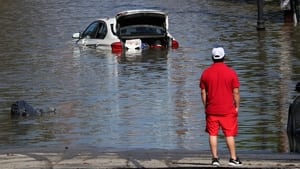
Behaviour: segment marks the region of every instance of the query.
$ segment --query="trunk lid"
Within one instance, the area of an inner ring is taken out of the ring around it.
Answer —
[[[155,10],[131,10],[127,11],[121,12],[116,15],[116,21],[117,35],[121,40],[132,39],[153,38],[162,38],[167,36],[168,22],[168,18],[167,14],[161,11]]]

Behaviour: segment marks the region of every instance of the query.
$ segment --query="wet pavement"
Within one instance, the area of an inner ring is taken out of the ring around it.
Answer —
[[[28,148],[52,145],[65,145],[72,146],[93,145],[100,149],[110,147],[117,149],[156,148],[165,149],[185,149],[206,151],[209,147],[205,131],[205,116],[198,85],[201,72],[211,64],[210,49],[216,45],[222,45],[226,51],[228,64],[238,72],[241,83],[241,104],[239,120],[239,136],[235,139],[239,150],[246,151],[289,152],[289,140],[286,134],[289,105],[298,94],[293,90],[300,77],[300,27],[284,23],[279,3],[267,1],[264,9],[266,30],[258,32],[256,28],[257,22],[257,8],[255,1],[243,0],[192,0],[188,1],[178,0],[155,0],[151,1],[131,0],[116,1],[112,0],[90,1],[75,0],[69,1],[57,0],[53,1],[45,0],[32,1],[24,0],[0,0],[0,56],[1,60],[0,69],[0,149],[22,146]],[[145,8],[166,11],[169,17],[169,31],[179,42],[180,47],[175,50],[151,50],[136,54],[116,56],[109,51],[78,47],[71,37],[73,33],[81,31],[97,18],[112,17],[120,11]],[[55,107],[58,113],[50,117],[11,119],[10,114],[10,105],[18,100],[25,100],[35,108]],[[226,150],[226,144],[219,144],[220,150]]]
[[[0,157],[0,168],[11,169],[37,169],[35,168],[44,169],[48,168],[55,169],[78,168],[87,168],[91,169],[102,168],[214,168],[211,164],[211,158],[208,152],[204,152],[184,150],[142,150],[120,151],[116,152],[110,151],[98,151],[94,149],[73,149],[66,147],[59,151],[60,150],[50,151],[45,149],[17,150],[6,150],[1,152]],[[243,166],[237,167],[228,166],[227,155],[225,152],[220,154],[221,158],[221,168],[240,168],[273,169],[300,168],[300,155],[292,153],[254,153],[256,152],[239,153],[241,159],[243,163]]]

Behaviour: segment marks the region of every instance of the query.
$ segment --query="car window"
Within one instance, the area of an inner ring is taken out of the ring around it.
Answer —
[[[130,25],[132,26],[127,26],[120,29],[120,35],[123,36],[142,35],[161,35],[165,34],[165,30],[162,27],[149,25]]]
[[[91,23],[82,34],[81,37],[82,38],[99,39],[104,39],[107,33],[107,29],[106,24],[100,21],[96,21],[92,23]]]
[[[99,27],[97,35],[97,37],[95,38],[100,39],[104,39],[107,33],[107,27],[105,23],[99,23]]]

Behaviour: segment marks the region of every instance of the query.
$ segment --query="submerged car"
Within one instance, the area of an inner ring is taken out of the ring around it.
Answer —
[[[109,49],[114,52],[131,51],[140,51],[144,49],[155,48],[173,48],[175,49],[179,47],[178,43],[175,39],[168,31],[168,15],[164,12],[157,10],[147,10],[130,10],[118,13],[114,18],[105,18],[94,21],[82,32],[76,33],[73,34],[73,38],[77,39],[76,43],[83,46],[90,46],[102,49]]]

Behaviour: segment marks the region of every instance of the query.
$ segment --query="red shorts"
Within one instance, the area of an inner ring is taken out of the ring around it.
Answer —
[[[210,136],[218,136],[218,133],[221,126],[223,132],[226,138],[227,137],[232,136],[236,136],[238,133],[238,119],[236,115],[224,116],[219,116],[207,115],[206,118],[206,132],[209,133]]]

